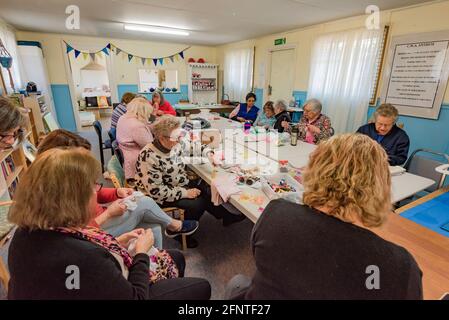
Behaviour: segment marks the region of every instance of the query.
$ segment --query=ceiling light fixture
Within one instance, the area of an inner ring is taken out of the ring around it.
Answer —
[[[188,36],[191,34],[190,33],[184,30],[180,29],[171,28],[156,26],[145,25],[131,24],[124,24],[124,28],[125,30],[136,31],[148,32],[152,33],[167,34],[184,36]]]

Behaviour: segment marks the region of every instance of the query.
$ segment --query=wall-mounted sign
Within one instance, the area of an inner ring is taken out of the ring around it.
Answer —
[[[384,103],[390,103],[396,106],[401,115],[406,115],[433,119],[437,119],[442,105],[449,75],[449,29],[448,31],[393,37],[390,45],[387,63],[383,78],[383,86],[381,100]]]
[[[275,40],[274,43],[276,45],[285,45],[286,43],[286,38],[284,37],[285,38],[280,38]]]

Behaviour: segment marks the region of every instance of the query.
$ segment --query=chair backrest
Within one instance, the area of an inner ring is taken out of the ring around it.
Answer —
[[[99,140],[100,148],[102,148],[103,141],[102,136],[102,127],[101,123],[97,120],[93,122],[93,125],[96,132]]]
[[[440,181],[443,177],[443,175],[435,170],[435,168],[445,163],[449,160],[449,156],[442,153],[424,149],[416,149],[412,154],[407,161],[404,166],[407,172],[428,178],[434,180],[435,184],[425,190],[428,192],[432,192],[438,189]],[[442,161],[436,160],[438,159]]]
[[[122,167],[123,169],[124,160],[124,156],[122,151],[118,146],[114,151],[120,164]]]
[[[108,130],[108,135],[110,139],[111,143],[112,142],[116,140],[116,128],[110,128],[109,132]]]
[[[119,188],[124,187],[126,182],[125,180],[125,176],[124,171],[117,157],[117,154],[113,155],[107,165],[107,171],[109,172],[111,180],[115,188]]]

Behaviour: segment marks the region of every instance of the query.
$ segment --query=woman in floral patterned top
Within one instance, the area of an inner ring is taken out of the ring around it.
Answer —
[[[303,108],[304,113],[298,125],[299,132],[298,139],[305,142],[313,144],[317,144],[322,141],[330,137],[334,134],[334,130],[331,125],[331,121],[329,117],[321,113],[322,107],[321,102],[316,99],[309,99],[305,104]],[[285,129],[289,129],[289,123],[285,121],[281,124]]]

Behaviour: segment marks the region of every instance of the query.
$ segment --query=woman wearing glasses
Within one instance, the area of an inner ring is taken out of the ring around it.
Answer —
[[[23,138],[23,128],[25,125],[25,119],[18,108],[14,105],[10,99],[2,97],[0,97],[0,151],[11,148],[16,144],[14,143],[21,141]]]
[[[214,206],[211,201],[207,186],[203,183],[197,183],[197,181],[190,181],[188,177],[183,159],[183,155],[189,154],[187,146],[182,136],[181,124],[177,118],[170,116],[163,116],[154,123],[153,128],[154,141],[146,146],[140,153],[136,165],[136,187],[153,198],[157,203],[163,207],[178,207],[185,210],[185,218],[198,221],[206,210],[217,218],[223,218],[223,224],[227,225],[244,219],[245,216],[241,215],[237,216],[230,213],[222,206]],[[203,156],[208,158],[213,163],[212,157],[213,153],[211,149],[201,146],[201,152]],[[188,247],[193,248],[199,244],[193,238],[189,237],[187,243]]]

